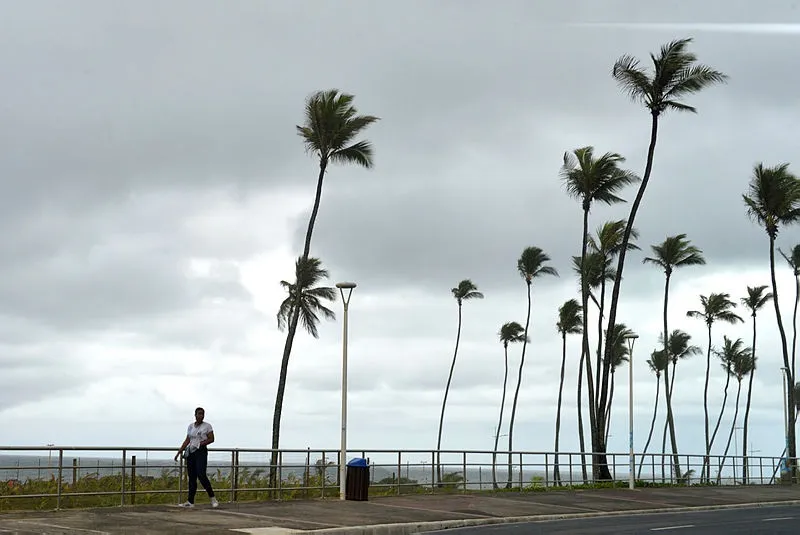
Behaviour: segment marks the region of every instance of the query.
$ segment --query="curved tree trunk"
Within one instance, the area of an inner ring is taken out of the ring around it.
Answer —
[[[669,384],[669,370],[667,369],[664,374],[666,399],[667,419],[670,435],[670,439],[673,457],[673,472],[677,480],[681,480],[682,474],[679,461],[672,409],[672,389]],[[668,273],[665,278],[665,289],[663,313],[664,340],[665,352],[666,356],[674,358],[669,353],[668,309],[670,277]],[[675,363],[673,363],[673,374],[674,372]]]
[[[512,405],[512,409],[509,423],[508,444],[508,471],[506,488],[510,489],[513,481],[512,461],[513,441],[513,429],[519,392],[521,387],[524,363],[528,337],[528,332],[530,320],[531,306],[531,281],[527,281],[527,312],[522,351],[518,374],[518,378]]]
[[[707,323],[708,337],[707,358],[704,389],[704,420],[705,442],[705,454],[701,476],[701,481],[707,483],[708,483],[710,474],[710,445],[709,428],[708,405],[708,390],[710,374],[711,339],[711,325]]]
[[[595,385],[600,384],[601,377],[600,375],[602,363],[603,331],[603,321],[605,301],[605,267],[603,267],[601,279],[600,294],[600,298],[599,303],[596,303],[598,308],[598,323],[597,327],[598,331],[596,362],[595,379]],[[595,406],[599,401],[599,391],[595,389]]]
[[[654,110],[651,114],[651,134],[645,169],[640,186],[631,208],[624,233],[618,257],[617,271],[612,291],[611,300],[607,322],[609,326],[615,326],[625,260],[631,233],[639,207],[641,203],[651,175],[658,132],[658,112]],[[607,368],[603,374],[602,385],[596,385],[601,391],[601,401],[604,400],[608,382]],[[603,479],[612,479],[608,469],[605,455],[601,455],[600,468],[604,470]],[[611,345],[606,343],[604,361],[611,362]],[[605,444],[601,444],[599,449],[600,453],[605,453]]]
[[[738,380],[738,385],[735,406],[735,411],[731,428],[727,442],[720,465],[719,472],[717,478],[717,485],[719,485],[721,481],[721,476],[730,446],[735,431],[738,415],[741,390],[741,380]],[[736,478],[735,467],[733,475],[735,480]]]
[[[642,453],[642,460],[639,466],[638,474],[636,479],[641,479],[641,472],[645,461],[647,450],[651,441],[657,416],[660,386],[660,379],[657,375],[655,398],[653,416],[647,440]],[[655,481],[655,474],[653,474],[653,478]]]
[[[794,415],[795,411],[794,388],[794,374],[789,359],[789,355],[787,347],[787,340],[780,311],[776,277],[775,274],[775,237],[774,233],[769,233],[769,245],[771,281],[773,293],[773,302],[775,310],[777,323],[782,345],[782,353],[784,365],[789,371],[785,377],[787,389],[787,398],[785,401],[788,410],[787,414]],[[796,417],[790,417],[792,424],[788,426],[786,441],[787,441],[787,467],[791,475],[792,481],[795,481],[796,475],[796,451],[795,428],[794,422]]]
[[[615,380],[615,372],[612,367],[611,376],[611,382],[609,399],[608,404],[605,410],[605,415],[606,427],[604,431],[604,440],[607,445],[610,428],[611,412],[613,403]]]
[[[438,431],[437,446],[437,481],[440,485],[442,481],[441,457],[441,441],[446,404],[447,399],[453,375],[456,362],[462,324],[462,305],[459,301],[458,308],[458,324],[457,335],[454,353],[443,398],[442,406]]]
[[[555,428],[554,467],[554,483],[560,486],[561,482],[559,463],[559,443],[561,419],[562,396],[565,376],[566,356],[566,333],[562,333],[562,359],[560,373],[560,379],[557,404],[557,412]]]
[[[792,349],[792,373],[793,377],[796,376],[796,361],[797,339],[797,327],[798,305],[800,305],[800,276],[796,276],[796,296],[793,314],[793,326]]]
[[[288,324],[287,335],[282,357],[273,415],[270,468],[269,473],[269,485],[271,489],[277,489],[277,471],[280,430],[283,402],[288,372],[288,365],[299,320],[302,291],[298,280],[296,280],[296,294]],[[321,201],[323,182],[328,162],[323,157],[319,164],[319,171],[314,203],[307,228],[302,259],[307,260],[309,256],[312,236]],[[340,462],[346,462],[343,458]]]
[[[493,454],[492,472],[493,478],[493,488],[498,490],[497,479],[497,464],[496,460],[500,434],[502,427],[503,416],[507,385],[508,371],[508,342],[504,342],[504,376],[501,402],[499,420],[495,438]]]
[[[754,312],[753,317],[752,355],[754,360],[754,365],[749,377],[746,401],[746,408],[744,417],[743,430],[743,484],[747,484],[749,479],[747,445],[748,431],[749,417],[751,401],[753,381],[753,377],[757,368],[755,364],[756,360],[756,315]]]
[[[581,455],[581,464],[583,483],[588,485],[587,465],[585,451],[585,439],[584,437],[582,393],[583,375],[585,354],[582,353],[579,363],[578,369],[577,392],[577,405],[578,427],[579,444]]]
[[[718,431],[726,408],[730,380],[731,374],[729,369],[726,373],[726,383],[725,383],[723,399],[721,409],[713,433],[712,433],[709,445],[709,451],[713,448],[714,441]],[[709,463],[709,482],[710,480],[710,461]]]
[[[588,282],[585,275],[585,267],[587,252],[589,203],[584,201],[583,208],[583,228],[581,254],[581,276],[582,320],[582,359],[585,363],[588,394],[592,451],[596,453],[601,437],[601,423],[602,416],[595,400],[595,389],[593,384],[591,363],[588,334],[588,303],[589,295]],[[597,480],[600,474],[598,470],[598,462],[593,454],[593,479]]]

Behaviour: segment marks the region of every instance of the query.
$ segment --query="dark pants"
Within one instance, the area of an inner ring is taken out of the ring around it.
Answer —
[[[190,454],[187,458],[188,483],[189,487],[188,492],[188,502],[194,503],[197,490],[197,482],[198,478],[210,498],[213,498],[215,495],[210,482],[206,474],[208,453],[207,449],[202,448]]]

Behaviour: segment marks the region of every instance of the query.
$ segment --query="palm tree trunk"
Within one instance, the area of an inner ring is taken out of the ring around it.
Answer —
[[[612,367],[611,376],[611,383],[609,399],[608,404],[605,410],[605,416],[606,426],[604,432],[604,440],[607,445],[608,442],[608,437],[610,429],[611,409],[612,409],[614,393],[615,377],[615,372]]]
[[[602,418],[595,399],[595,389],[593,383],[588,334],[588,282],[585,275],[585,269],[587,252],[589,204],[584,200],[583,209],[583,228],[581,254],[581,286],[582,308],[582,355],[586,368],[586,374],[589,402],[590,425],[592,452],[596,452],[601,438],[601,430]],[[593,454],[593,477],[596,481],[600,475],[598,462]]]
[[[794,372],[790,366],[786,335],[780,311],[776,277],[775,274],[775,233],[769,233],[770,242],[770,263],[771,281],[773,293],[773,302],[775,310],[777,322],[782,344],[782,351],[784,366],[789,370],[786,374],[785,380],[787,384],[787,398],[785,401],[790,415],[795,414],[794,386]],[[787,435],[787,467],[791,475],[792,481],[796,479],[796,450],[795,427],[794,422],[797,418],[790,418],[793,424],[788,426]]]
[[[607,322],[609,326],[615,326],[625,260],[631,233],[639,207],[641,203],[651,175],[658,132],[658,112],[654,110],[651,114],[651,134],[644,174],[630,211],[619,252],[617,270],[613,287]],[[606,344],[605,351],[605,362],[611,362],[611,344]],[[597,385],[598,388],[602,388],[604,394],[607,387],[607,370],[604,370],[604,375],[602,385]],[[604,461],[604,479],[611,479],[607,465]],[[600,449],[603,453],[606,445],[602,444]],[[601,460],[605,461],[605,454]],[[601,394],[601,400],[605,397]]]
[[[708,405],[708,390],[710,374],[711,339],[711,324],[708,324],[708,338],[707,361],[704,390],[704,419],[705,441],[705,455],[703,464],[703,468],[701,476],[701,481],[708,483],[710,475],[710,445],[709,428]]]
[[[667,411],[667,419],[670,435],[670,439],[673,457],[673,469],[676,479],[680,480],[682,475],[679,461],[672,409],[672,389],[669,385],[668,375],[670,370],[666,369],[664,374],[665,380],[666,401]],[[665,354],[668,357],[675,357],[669,355],[668,307],[669,295],[670,275],[666,274],[663,316]]]
[[[498,490],[496,467],[497,469],[496,460],[500,434],[502,426],[504,407],[504,402],[506,397],[506,393],[508,373],[508,342],[504,342],[504,376],[500,412],[498,425],[495,437],[492,468],[493,482],[493,488]]]
[[[587,466],[585,452],[585,439],[584,437],[582,392],[583,376],[585,354],[582,352],[578,368],[577,393],[577,404],[578,426],[579,445],[581,454],[581,464],[583,483],[588,485]]]
[[[720,465],[720,469],[717,478],[717,485],[720,484],[722,472],[730,446],[735,430],[736,423],[738,418],[740,396],[741,390],[741,381],[739,378],[735,406],[735,411],[731,428],[727,442]],[[735,470],[734,473],[734,482],[736,478]]]
[[[440,485],[442,480],[442,475],[440,454],[443,423],[447,399],[454,371],[460,339],[461,328],[462,324],[462,305],[459,301],[458,308],[458,324],[457,335],[454,353],[443,398],[442,408],[441,410],[437,442],[437,481]]]
[[[792,349],[792,372],[793,378],[796,374],[796,361],[797,339],[797,327],[798,305],[800,305],[800,276],[796,276],[796,296],[793,314],[793,326]]]
[[[753,319],[752,355],[754,360],[754,365],[749,377],[743,428],[743,484],[747,485],[748,475],[748,464],[747,445],[749,417],[751,401],[753,381],[753,377],[757,368],[755,365],[756,351],[756,315],[754,312]]]
[[[527,312],[522,351],[518,374],[518,378],[512,405],[512,409],[509,423],[508,444],[508,471],[506,488],[511,489],[513,479],[512,464],[513,438],[513,429],[519,392],[521,387],[524,363],[527,344],[531,310],[531,281],[527,281]]]
[[[642,460],[640,464],[637,479],[641,479],[641,473],[645,460],[646,453],[652,438],[653,433],[655,424],[657,417],[659,396],[660,386],[660,379],[661,378],[657,377],[654,407],[653,416],[648,436],[642,455]],[[654,478],[655,480],[655,474],[653,474]]]
[[[730,381],[730,369],[726,373],[726,383],[725,383],[723,399],[721,409],[713,433],[712,433],[709,445],[709,450],[713,449],[713,444],[721,423],[726,407],[728,394],[728,390]],[[709,463],[709,482],[710,480],[710,461]]]
[[[288,366],[299,319],[301,301],[303,288],[300,287],[300,281],[296,279],[296,295],[292,307],[291,316],[288,323],[287,335],[282,358],[273,416],[270,469],[269,474],[269,485],[271,489],[277,488],[277,470],[280,430],[283,402],[288,372]],[[307,260],[310,253],[311,238],[321,202],[323,182],[327,166],[327,159],[321,158],[319,165],[319,171],[314,203],[307,228],[302,259]]]
[[[559,463],[559,443],[561,419],[562,396],[565,376],[566,356],[566,331],[562,335],[562,358],[560,374],[560,379],[557,404],[557,412],[555,428],[554,467],[554,483],[560,486],[561,482]]]
[[[598,332],[595,378],[595,385],[599,385],[601,378],[600,374],[602,363],[603,326],[603,318],[605,302],[605,267],[603,267],[601,280],[600,295],[600,300],[597,304],[598,308]],[[599,391],[595,390],[595,405],[599,402],[597,395]]]

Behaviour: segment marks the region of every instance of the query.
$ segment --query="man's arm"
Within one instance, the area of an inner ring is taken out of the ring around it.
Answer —
[[[206,446],[214,442],[215,440],[214,434],[213,430],[208,433],[206,440],[202,441],[200,444],[201,447]]]
[[[190,440],[189,436],[187,435],[185,439],[179,448],[174,458],[176,461],[183,451],[187,446],[189,444]]]

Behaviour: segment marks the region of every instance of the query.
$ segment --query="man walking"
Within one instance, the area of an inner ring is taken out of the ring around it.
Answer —
[[[195,421],[188,426],[186,437],[175,456],[176,461],[185,452],[184,456],[187,465],[189,489],[187,502],[180,506],[185,507],[194,507],[198,479],[209,496],[212,507],[218,507],[218,502],[206,473],[208,453],[207,446],[215,441],[213,429],[209,423],[204,421],[204,410],[201,406],[195,409]]]

